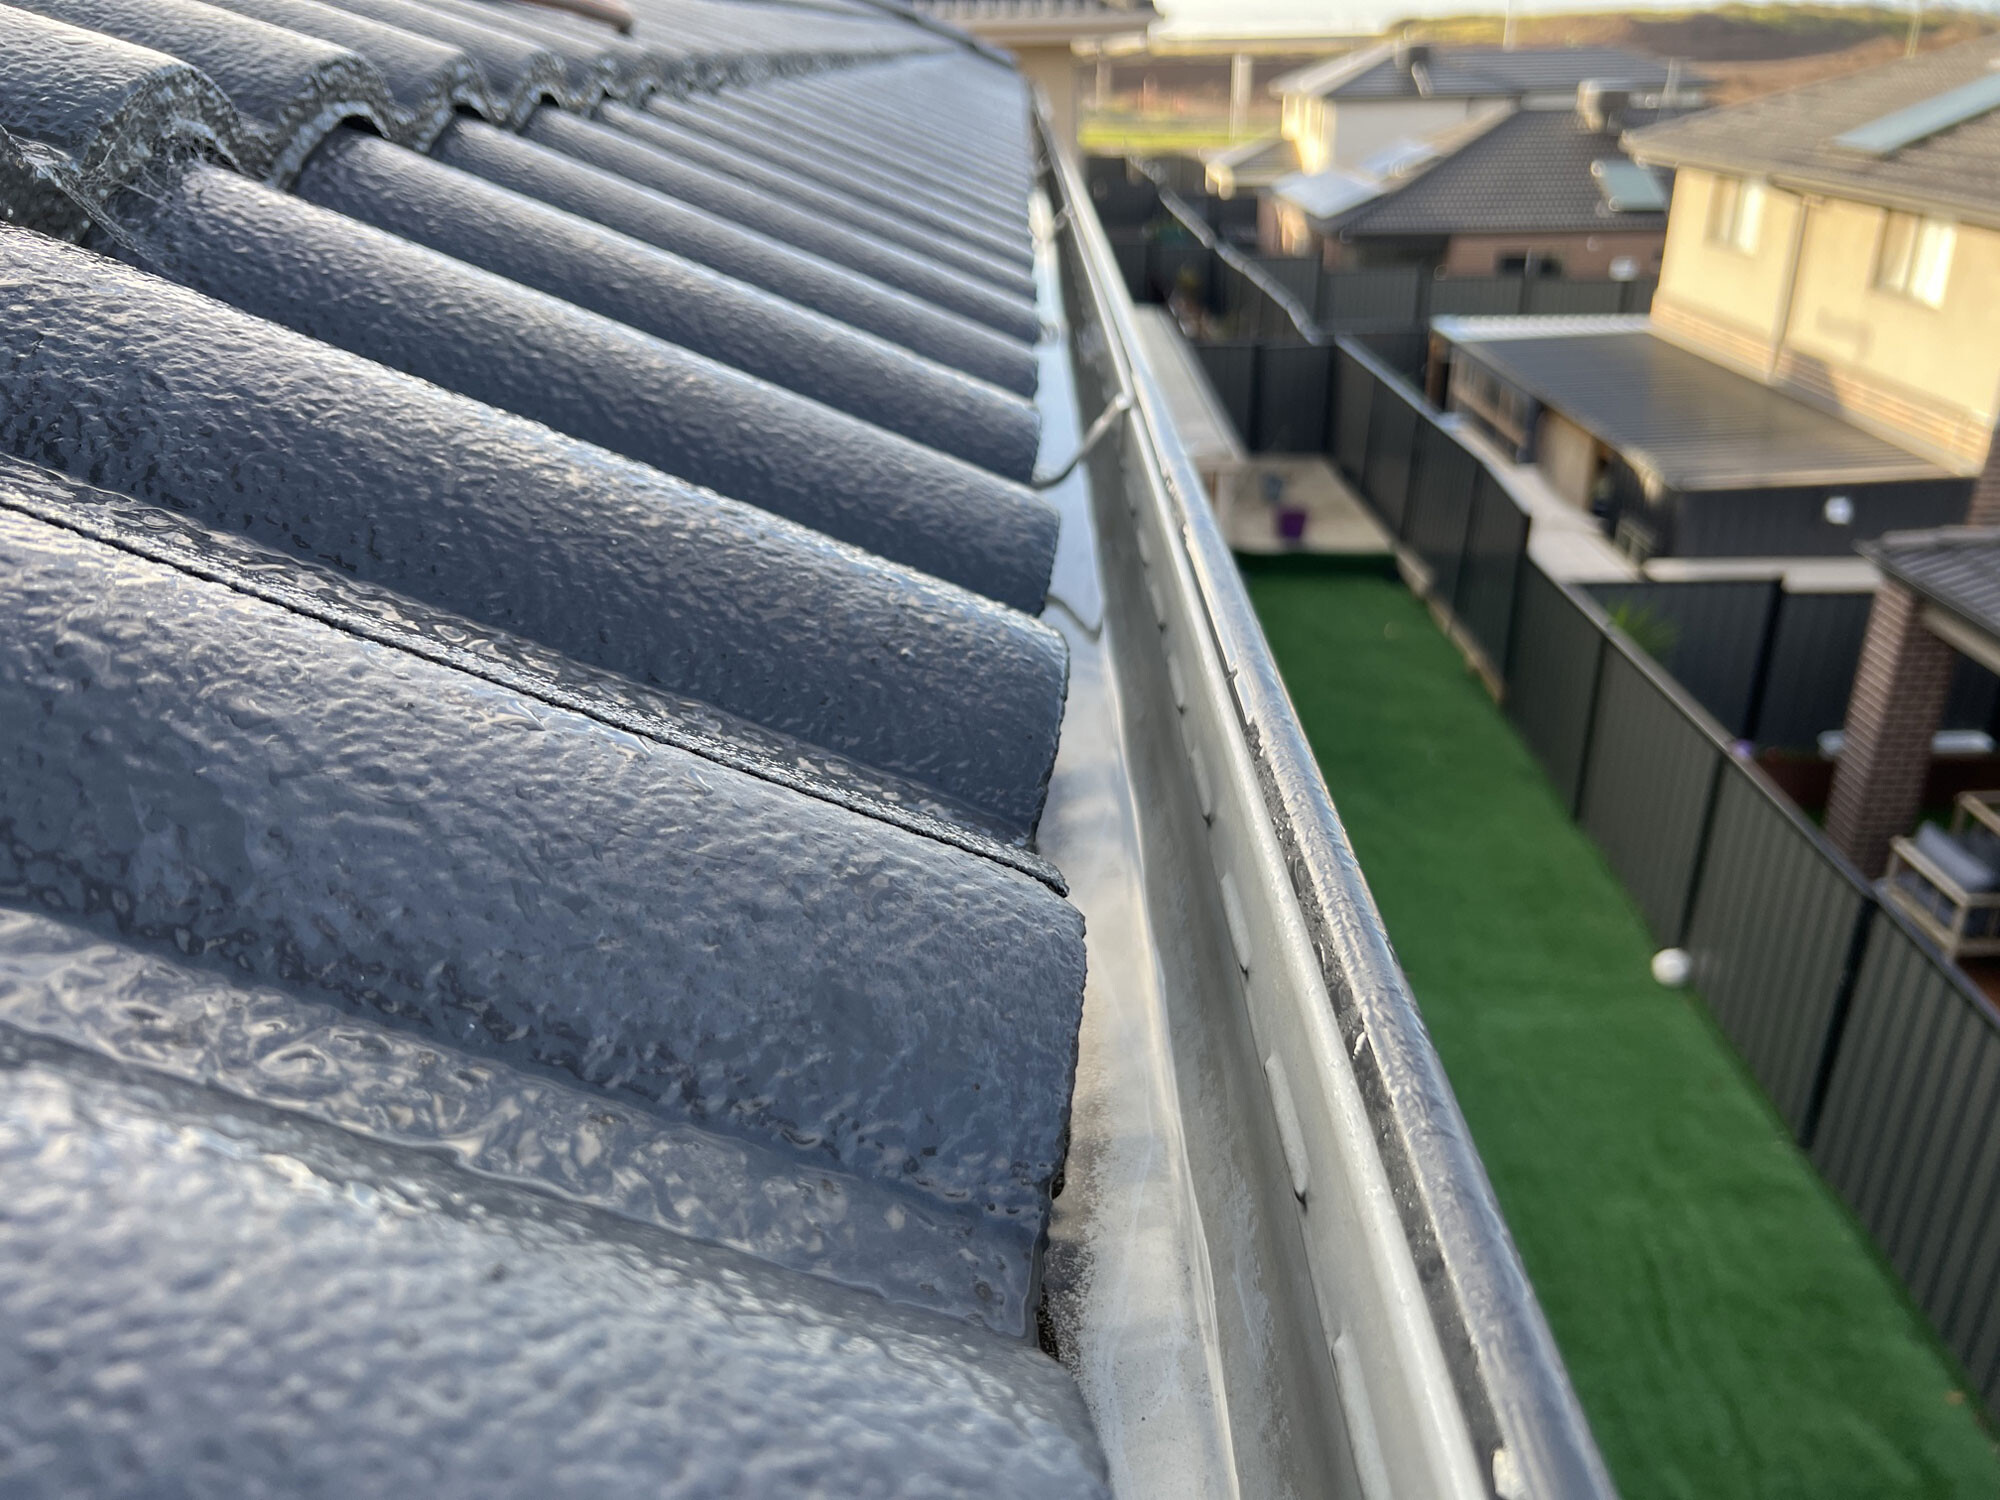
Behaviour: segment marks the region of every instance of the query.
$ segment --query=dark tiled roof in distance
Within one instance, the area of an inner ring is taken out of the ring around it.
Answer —
[[[1621,155],[1616,135],[1589,129],[1573,110],[1526,110],[1513,113],[1382,197],[1328,225],[1349,236],[1446,235],[1463,233],[1664,230],[1665,212],[1612,212],[1590,169],[1594,160]]]
[[[1598,47],[1505,49],[1426,46],[1400,56],[1387,46],[1362,55],[1337,58],[1277,81],[1273,90],[1308,93],[1341,102],[1424,97],[1451,98],[1487,97],[1512,98],[1530,94],[1573,93],[1582,82],[1597,80],[1654,89],[1667,83],[1668,65],[1659,59],[1623,49]]]
[[[1050,1195],[1064,1164],[1084,976],[1083,919],[1032,844],[1062,723],[1068,648],[1041,620],[1059,523],[1025,479],[1037,454],[1028,101],[1017,75],[921,26],[860,6],[638,0],[629,37],[559,12],[462,0],[38,0],[0,15],[0,535],[0,1144],[17,1208],[0,1228],[0,1311],[56,1360],[30,1371],[0,1352],[10,1438],[43,1455],[25,1493],[107,1493],[139,1476],[220,1492],[396,1487],[465,1495],[1106,1494],[1104,1465],[1071,1377],[1033,1345]]]
[[[1945,478],[1945,471],[1901,447],[1643,331],[1624,333],[1503,337],[1463,342],[1463,353],[1656,473],[1668,486],[1684,490],[1725,489],[1841,481]]]
[[[1942,211],[2000,227],[2000,109],[1984,112],[1880,155],[1849,149],[1835,140],[1844,133],[1988,76],[2000,58],[2000,38],[1989,37],[1636,132],[1627,145],[1642,160],[1767,176],[1779,182],[1873,202]]]
[[[2000,642],[2000,528],[1955,527],[1923,532],[1890,533],[1857,549],[1891,576]]]

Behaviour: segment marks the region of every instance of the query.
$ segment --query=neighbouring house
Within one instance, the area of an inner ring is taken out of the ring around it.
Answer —
[[[1972,525],[1890,534],[1862,548],[1884,575],[1869,619],[1827,810],[1826,832],[1866,875],[1879,874],[1894,848],[1899,861],[1891,889],[1913,907],[1913,915],[1953,952],[1969,941],[1990,954],[2000,947],[2000,840],[1987,840],[1979,818],[1954,840],[1940,828],[1919,841],[1902,839],[1919,815],[1952,673],[1960,655],[2000,672],[2000,526],[2000,488],[1973,508]]]
[[[1271,136],[1240,143],[1208,153],[1203,157],[1206,190],[1225,199],[1241,193],[1257,193],[1298,172],[1300,165],[1296,144],[1283,136]]]
[[[1480,118],[1437,140],[1393,145],[1369,162],[1277,184],[1271,196],[1281,219],[1287,207],[1306,227],[1329,269],[1421,263],[1448,277],[1528,274],[1628,281],[1658,275],[1665,236],[1672,175],[1637,165],[1626,156],[1619,139],[1629,126],[1654,123],[1670,113],[1656,98],[1637,104],[1628,90],[1591,81],[1580,86],[1566,108],[1525,107]]]
[[[1565,498],[1598,514],[1607,532],[1634,558],[1832,556],[1889,530],[1940,526],[1962,519],[2000,404],[2000,145],[2000,39],[1987,39],[1864,73],[1633,132],[1625,144],[1638,164],[1676,173],[1659,288],[1649,320],[1569,327],[1442,319],[1434,323],[1434,357],[1448,362],[1447,400],[1541,471]]]
[[[1149,0],[914,0],[914,9],[922,16],[952,25],[993,46],[1012,53],[1020,72],[1046,93],[1056,128],[1069,142],[1075,143],[1078,118],[1079,68],[1078,43],[1101,45],[1114,37],[1142,36],[1160,16]]]
[[[1678,65],[1617,48],[1505,49],[1437,46],[1401,38],[1329,60],[1278,78],[1269,88],[1281,101],[1281,133],[1296,144],[1303,171],[1313,174],[1329,166],[1355,166],[1397,142],[1437,137],[1478,119],[1503,115],[1521,108],[1567,108],[1582,84],[1594,80],[1613,82],[1645,95],[1669,90],[1687,102],[1698,102],[1702,80],[1682,76]]]

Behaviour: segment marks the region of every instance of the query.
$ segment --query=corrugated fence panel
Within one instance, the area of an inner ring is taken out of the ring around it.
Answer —
[[[1198,343],[1193,346],[1203,368],[1233,426],[1246,447],[1250,446],[1253,434],[1259,344],[1253,341],[1235,341],[1226,343]]]
[[[1872,602],[1872,594],[1787,594],[1784,599],[1768,663],[1763,703],[1754,735],[1759,744],[1788,748],[1811,748],[1820,732],[1841,728]]]
[[[1365,468],[1374,390],[1379,383],[1374,375],[1348,351],[1336,350],[1336,411],[1333,437],[1335,463],[1351,482],[1360,483]]]
[[[1617,314],[1623,310],[1624,284],[1610,281],[1593,282],[1564,280],[1556,278],[1528,278],[1522,311],[1529,315]]]
[[[1376,382],[1372,398],[1366,459],[1362,472],[1362,487],[1366,499],[1391,531],[1400,535],[1404,527],[1411,476],[1412,446],[1422,422],[1414,405],[1399,391],[1386,382]]]
[[[1147,258],[1147,242],[1143,228],[1107,230],[1116,261],[1127,290],[1135,302],[1144,302],[1150,297],[1146,282]]]
[[[1885,910],[1872,925],[1812,1154],[1824,1175],[1849,1203],[1962,1364],[1990,1410],[2000,1403],[2000,1117],[2000,1019],[1973,988]]]
[[[1421,427],[1413,461],[1409,503],[1401,525],[1401,538],[1419,555],[1430,575],[1430,593],[1438,600],[1449,603],[1455,596],[1464,553],[1478,465],[1472,454],[1427,421]]]
[[[1208,275],[1212,256],[1207,246],[1187,234],[1170,238],[1154,238],[1147,247],[1147,279],[1150,285],[1150,301],[1165,301],[1178,290],[1185,290],[1198,299],[1205,301],[1208,293]]]
[[[1642,278],[1622,284],[1623,289],[1619,311],[1629,314],[1642,314],[1649,311],[1658,285],[1657,278]]]
[[[1763,641],[1779,585],[1775,579],[1592,585],[1590,591],[1639,643],[1654,654],[1675,680],[1732,735],[1743,736],[1756,690]],[[1647,635],[1664,633],[1666,640],[1648,640]],[[1621,605],[1631,620],[1620,619]]]
[[[1285,257],[1258,256],[1248,258],[1273,280],[1289,292],[1310,312],[1316,305],[1320,264],[1317,257]]]
[[[1259,452],[1308,453],[1323,451],[1326,437],[1327,387],[1333,352],[1331,345],[1281,344],[1264,346],[1259,350],[1255,394],[1256,420],[1255,437],[1250,446]]]
[[[1684,945],[1693,960],[1694,984],[1796,1137],[1804,1130],[1825,1052],[1857,921],[1871,901],[1861,884],[1782,803],[1733,760],[1723,773]]]
[[[1664,944],[1676,943],[1694,873],[1708,806],[1723,753],[1659,680],[1615,644],[1604,655],[1578,817],[1637,903],[1655,937]]]
[[[1606,639],[1588,613],[1529,559],[1524,561],[1506,673],[1505,710],[1559,792],[1565,807],[1574,807],[1582,771],[1600,655],[1606,648]]]
[[[1477,464],[1466,548],[1452,604],[1454,614],[1477,642],[1497,671],[1506,660],[1520,570],[1524,562],[1530,520],[1484,465]]]
[[[1388,504],[1372,499],[1378,515],[1396,540],[1409,540],[1411,518],[1430,504],[1430,486],[1451,480],[1443,465],[1432,462],[1432,450],[1451,441],[1428,416],[1417,416],[1406,454],[1406,481],[1400,493],[1385,488],[1381,491]]]
[[[1316,313],[1319,323],[1329,326],[1350,325],[1416,324],[1422,320],[1421,301],[1425,268],[1409,266],[1323,272],[1321,276]]]
[[[1524,294],[1524,278],[1517,276],[1442,278],[1433,282],[1429,290],[1430,316],[1476,316],[1515,315],[1521,313]]]

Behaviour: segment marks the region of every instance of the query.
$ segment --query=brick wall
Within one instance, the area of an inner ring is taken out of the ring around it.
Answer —
[[[1890,839],[1908,831],[1920,808],[1932,741],[1941,720],[1954,663],[1954,651],[1923,627],[1918,597],[1902,585],[1886,578],[1876,594],[1847,713],[1844,745],[1828,800],[1826,833],[1866,876],[1879,876],[1886,865]]]

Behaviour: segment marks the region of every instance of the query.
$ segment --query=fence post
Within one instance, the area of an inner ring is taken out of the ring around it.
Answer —
[[[1684,946],[1688,936],[1697,895],[1705,874],[1707,858],[1716,820],[1723,777],[1730,769],[1731,755],[1723,754],[1718,756],[1705,794],[1700,828],[1690,869],[1688,882],[1672,932],[1672,946]]]
[[[1759,640],[1750,696],[1746,704],[1741,738],[1754,744],[1759,730],[1773,653],[1786,597],[1782,577],[1771,580],[1771,591]]]
[[[1573,821],[1580,821],[1595,736],[1598,709],[1607,659],[1611,648],[1608,634],[1601,630],[1593,630],[1596,643],[1589,694],[1574,786],[1569,790],[1569,811]]]
[[[1814,1143],[1848,1020],[1862,960],[1878,907],[1878,901],[1866,897],[1859,906],[1829,1017],[1826,1032],[1801,1121],[1798,1137],[1800,1148],[1809,1151]]]

